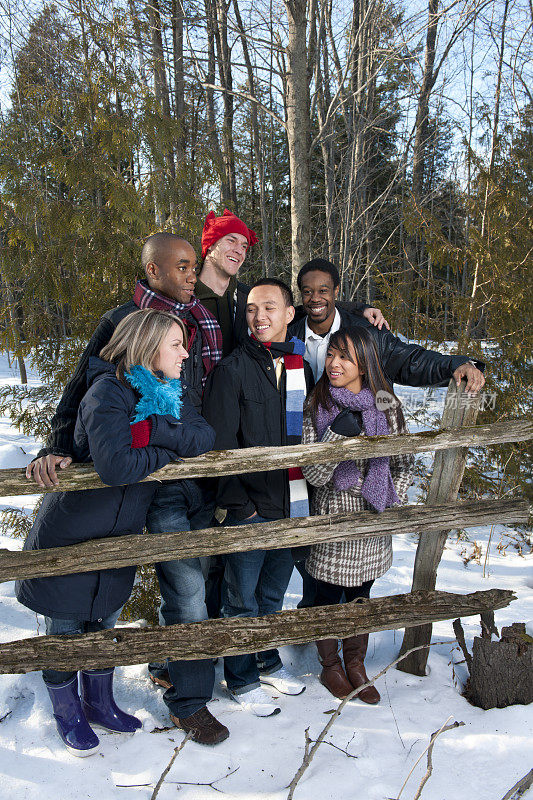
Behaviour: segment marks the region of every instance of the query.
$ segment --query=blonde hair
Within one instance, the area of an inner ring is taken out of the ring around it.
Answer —
[[[99,354],[101,358],[116,365],[116,374],[118,379],[125,383],[124,375],[133,365],[141,365],[153,373],[153,364],[157,356],[162,341],[173,324],[177,324],[181,329],[183,336],[183,346],[187,347],[187,330],[183,320],[165,311],[154,309],[142,309],[134,312],[120,321],[107,345],[103,347]]]

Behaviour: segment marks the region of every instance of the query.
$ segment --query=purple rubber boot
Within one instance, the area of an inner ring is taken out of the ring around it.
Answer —
[[[50,697],[58,732],[68,751],[73,755],[80,757],[90,756],[99,750],[99,739],[90,726],[82,709],[78,688],[78,679],[77,675],[68,681],[60,684],[45,684]]]
[[[141,721],[133,715],[128,714],[120,709],[115,702],[112,690],[114,669],[110,668],[103,670],[89,670],[81,672],[81,693],[82,707],[87,720],[108,730],[121,733],[133,733],[142,727]]]

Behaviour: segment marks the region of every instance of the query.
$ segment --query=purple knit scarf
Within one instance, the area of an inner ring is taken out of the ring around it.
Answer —
[[[330,385],[329,389],[331,396],[335,403],[331,409],[326,409],[322,406],[319,407],[316,422],[319,439],[343,408],[361,412],[364,432],[367,436],[389,435],[390,431],[385,414],[376,408],[374,394],[366,386],[357,395],[345,388],[337,388]],[[379,512],[400,502],[393,483],[390,471],[389,457],[368,458],[368,469],[361,487],[361,493],[364,499]],[[361,473],[353,460],[339,463],[333,474],[333,482],[336,489],[341,491],[349,489],[360,481]]]

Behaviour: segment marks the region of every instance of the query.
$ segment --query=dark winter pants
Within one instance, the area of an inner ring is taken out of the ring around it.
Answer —
[[[281,610],[285,593],[292,573],[294,563],[290,548],[269,551],[259,550],[243,553],[232,553],[225,556],[226,569],[224,577],[222,615],[226,617],[245,617],[264,616]],[[270,673],[279,669],[282,665],[277,648],[257,653],[224,657],[224,670],[228,689],[236,694],[247,692],[259,686],[259,672]],[[234,525],[261,523],[271,521],[257,515],[251,519],[237,521],[228,517],[225,524]]]
[[[72,635],[90,633],[101,630],[114,628],[122,608],[104,618],[93,622],[61,619],[53,617],[45,617],[46,635]],[[74,677],[77,673],[73,671],[61,671],[53,669],[46,669],[41,672],[45,683],[55,685],[63,683]]]
[[[204,621],[207,617],[205,598],[205,584],[210,558],[196,557],[161,563],[156,565],[162,600],[159,613],[160,624],[166,625]],[[158,490],[148,511],[147,526],[149,533],[173,532],[202,529],[211,526],[214,508],[214,500],[200,482],[191,480],[163,484]],[[153,675],[162,677],[167,669],[173,688],[165,691],[163,698],[171,713],[178,718],[188,717],[204,707],[212,697],[215,675],[212,658],[192,661],[185,660],[151,663],[148,668]]]
[[[362,585],[354,587],[346,587],[328,583],[316,578],[316,588],[314,602],[314,606],[322,606],[340,604],[344,594],[347,603],[358,599],[369,598],[371,588],[375,580],[366,581]]]

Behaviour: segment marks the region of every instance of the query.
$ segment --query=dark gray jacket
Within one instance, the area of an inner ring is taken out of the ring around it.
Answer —
[[[179,420],[170,415],[151,415],[152,429],[148,447],[133,449],[130,424],[138,397],[132,389],[116,379],[114,366],[100,359],[92,358],[89,365],[89,380],[91,384],[80,405],[74,434],[74,455],[77,461],[93,461],[95,469],[108,488],[46,494],[24,546],[25,550],[45,549],[75,544],[92,539],[142,533],[148,508],[158,486],[157,482],[137,483],[148,475],[179,457],[191,457],[210,450],[215,440],[214,431],[185,397]],[[131,593],[136,568],[132,566],[62,576],[16,581],[16,596],[21,603],[39,613],[56,618],[92,621],[104,618],[122,606]]]

